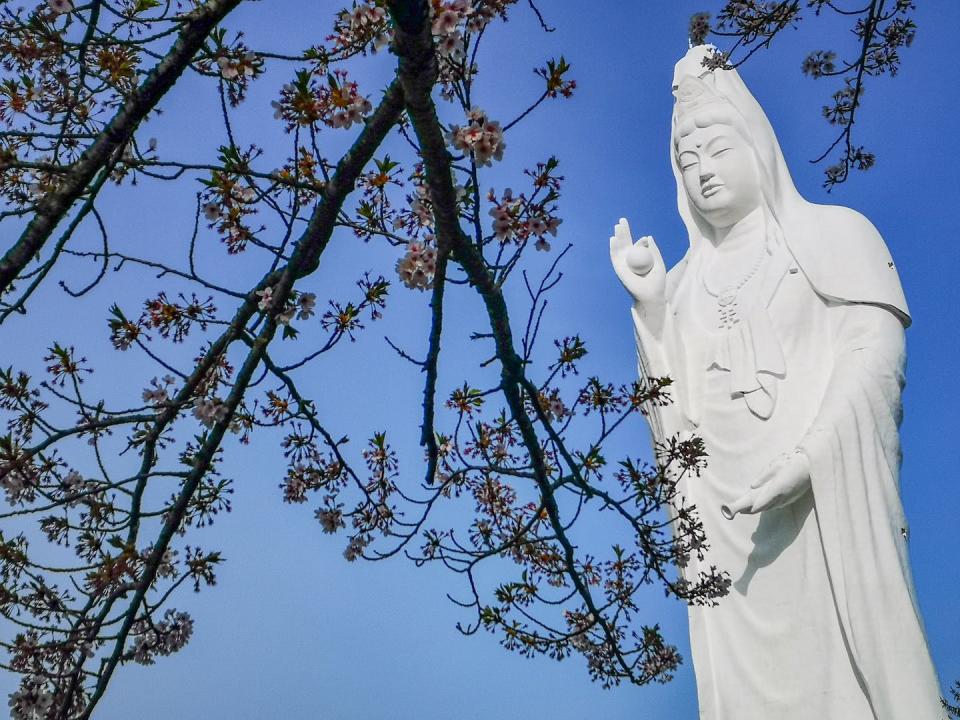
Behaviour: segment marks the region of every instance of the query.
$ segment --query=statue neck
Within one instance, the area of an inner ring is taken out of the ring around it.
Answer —
[[[759,206],[734,224],[726,228],[714,228],[713,235],[710,239],[715,250],[720,253],[736,252],[752,245],[758,237],[762,237],[765,224],[763,206]]]

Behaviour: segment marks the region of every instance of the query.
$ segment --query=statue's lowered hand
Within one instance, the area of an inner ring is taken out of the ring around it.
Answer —
[[[808,459],[803,453],[794,452],[784,458],[772,463],[765,473],[751,485],[751,489],[732,503],[721,507],[721,513],[728,519],[733,519],[738,513],[753,514],[764,510],[786,506],[803,496],[810,489],[810,472]]]
[[[636,303],[643,305],[654,304],[662,304],[664,300],[666,269],[660,252],[652,236],[646,236],[634,242],[627,219],[621,218],[614,229],[614,233],[610,240],[610,251],[611,261],[619,279]]]

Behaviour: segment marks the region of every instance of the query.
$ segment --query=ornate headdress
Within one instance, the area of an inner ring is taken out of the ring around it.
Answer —
[[[681,137],[690,133],[697,127],[703,127],[715,124],[729,125],[735,129],[752,145],[753,139],[746,121],[730,100],[718,92],[712,82],[713,76],[712,72],[704,68],[705,78],[685,74],[679,78],[679,83],[673,89],[675,100],[673,115],[674,135],[674,146],[675,150]]]
[[[685,75],[680,78],[679,84],[673,87],[673,94],[675,98],[674,116],[678,118],[704,107],[711,105],[723,105],[732,110],[732,105],[727,99],[718,94],[714,88],[704,79],[693,75]]]

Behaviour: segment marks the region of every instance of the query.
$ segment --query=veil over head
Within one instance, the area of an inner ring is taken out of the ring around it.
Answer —
[[[817,292],[830,300],[880,305],[894,313],[906,327],[910,323],[910,316],[896,269],[884,241],[870,222],[856,211],[840,206],[814,204],[804,199],[795,186],[774,131],[763,109],[748,89],[736,70],[704,68],[703,61],[714,49],[710,45],[691,48],[675,67],[673,81],[674,91],[689,77],[700,79],[738,115],[749,134],[764,182],[764,194],[769,210],[781,228],[787,247]],[[672,271],[668,283],[668,294],[672,294],[682,280],[690,260],[695,257],[709,231],[709,226],[692,204],[683,183],[675,152],[680,122],[678,107],[675,103],[671,131],[671,163],[677,187],[677,205],[689,237],[689,251]]]

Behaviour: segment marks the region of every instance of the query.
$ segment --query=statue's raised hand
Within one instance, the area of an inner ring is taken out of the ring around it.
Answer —
[[[615,227],[614,234],[610,239],[610,251],[611,261],[619,279],[637,304],[643,306],[653,306],[648,309],[661,308],[665,301],[666,268],[659,250],[652,236],[646,236],[634,242],[626,219],[621,218]]]

